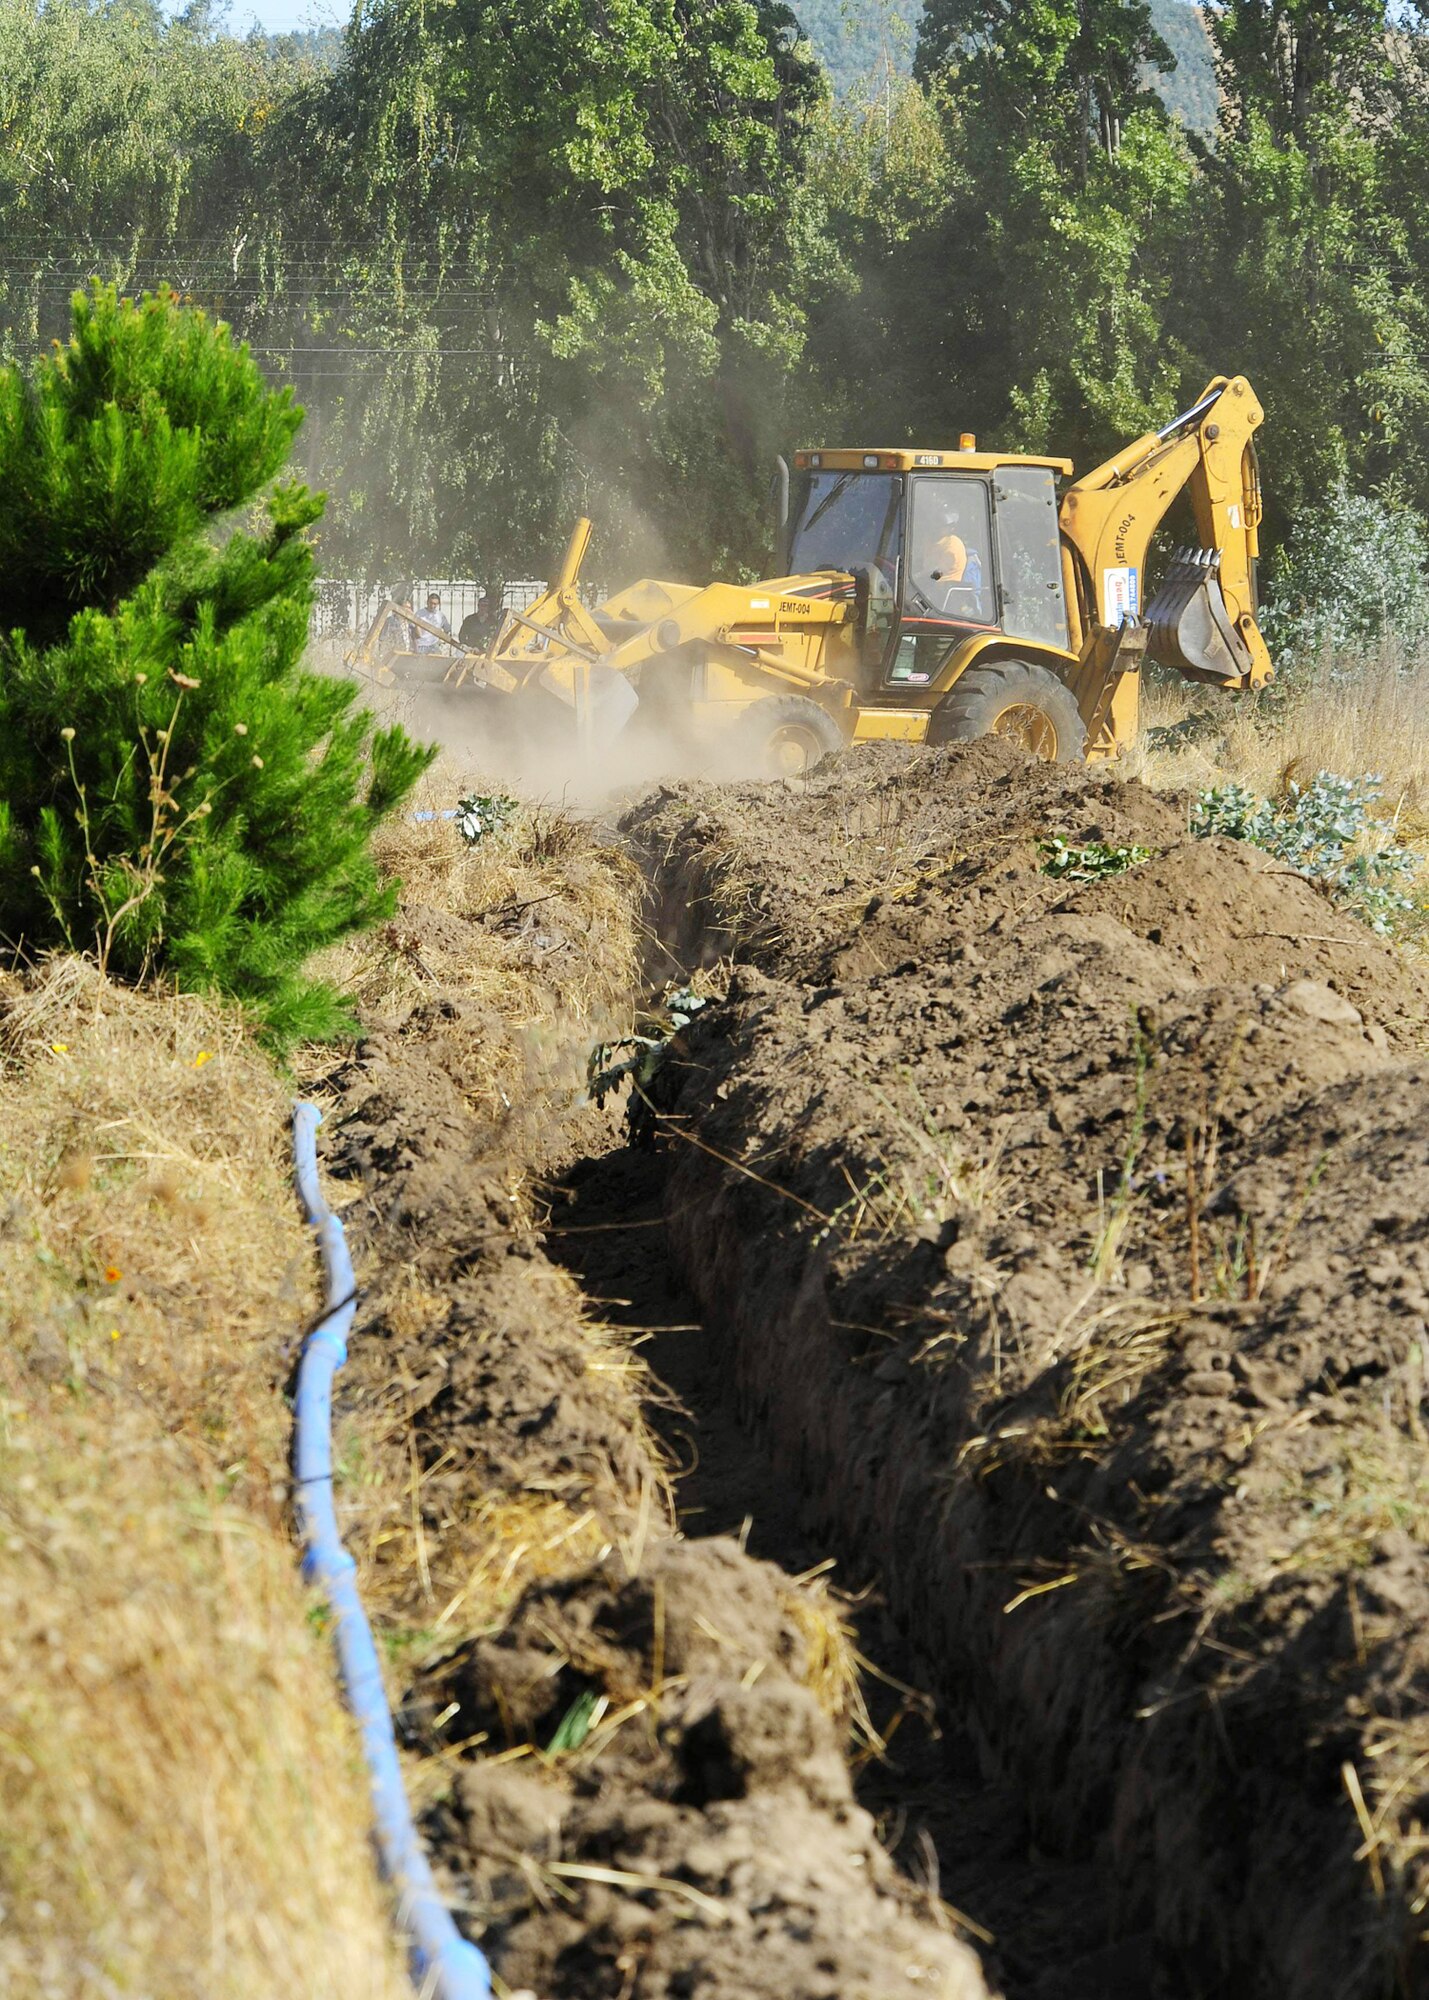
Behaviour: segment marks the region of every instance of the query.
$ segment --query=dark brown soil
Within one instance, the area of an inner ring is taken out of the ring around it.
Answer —
[[[654,1144],[628,1144],[614,1117],[564,1112],[575,1049],[548,1052],[561,1078],[493,1117],[488,1017],[432,979],[432,1002],[370,1037],[338,1083],[327,1166],[347,1184],[365,1306],[339,1413],[370,1450],[412,1461],[380,1519],[365,1509],[360,1461],[339,1496],[387,1633],[428,1834],[460,1917],[510,1988],[551,2000],[1002,1994],[1009,2000],[1385,2000],[1429,1993],[1421,1907],[1429,1902],[1429,1516],[1423,1403],[1429,1342],[1429,1009],[1411,968],[1298,878],[1249,848],[1187,839],[1183,808],[1101,772],[1026,766],[999,743],[929,755],[877,750],[834,761],[803,786],[665,787],[626,820],[649,883],[656,978],[723,965],[728,993],[675,1042],[651,1089]],[[886,1758],[848,1757],[847,1692],[830,1672],[828,1607],[797,1576],[827,1566],[847,1590]],[[1085,885],[1051,879],[1040,844],[1053,836],[1152,849],[1140,867]],[[424,971],[461,950],[437,911],[409,915]],[[491,1597],[492,1541],[525,1585]],[[533,1566],[532,1534],[566,1523]]]
[[[349,1538],[365,1550],[390,1641],[401,1617],[438,1626],[480,1552],[481,1521],[554,1501],[599,1529],[601,1548],[550,1566],[490,1628],[418,1632],[403,1653],[405,1737],[428,1761],[426,1831],[460,1921],[484,1947],[505,1986],[554,2000],[741,2000],[754,1993],[798,2000],[985,2000],[988,1987],[936,1898],[897,1870],[853,1794],[842,1737],[828,1711],[810,1594],[728,1538],[679,1539],[666,1507],[664,1473],[642,1421],[628,1342],[591,1328],[575,1285],[544,1256],[495,1133],[466,1101],[471,1023],[442,1000],[360,1047],[327,1128],[327,1171],[352,1190],[346,1212],[364,1288],[363,1318],[340,1389],[342,1422],[361,1414],[364,1437],[382,1436],[379,1415],[412,1458],[412,1502],[427,1585],[383,1569],[380,1534],[362,1513],[361,1481],[339,1490]],[[585,1143],[608,1143],[610,1126],[590,1117]]]
[[[1420,1056],[1429,1013],[1412,969],[1298,878],[1247,848],[1187,840],[1177,807],[1096,771],[1028,768],[991,742],[934,756],[851,755],[801,787],[669,788],[630,816],[672,969],[734,956],[728,1002],[699,1016],[658,1079],[670,1242],[735,1392],[820,1541],[877,1582],[926,1673],[1041,1852],[1085,1871],[1110,1908],[1109,1938],[1148,1994],[1341,2000],[1429,1992],[1422,1912],[1429,1895],[1429,1586],[1423,1404],[1429,1340],[1429,1067]],[[1053,836],[1152,847],[1153,860],[1108,880],[1073,886],[1042,873],[1038,842]]]
[[[1146,1991],[1146,1940],[1113,1936],[1108,1897],[1091,1868],[1041,1855],[1030,1838],[1024,1802],[1013,1788],[987,1781],[973,1739],[906,1686],[917,1667],[879,1596],[877,1576],[852,1572],[837,1540],[811,1516],[799,1487],[741,1417],[728,1380],[727,1352],[698,1325],[699,1305],[670,1262],[663,1234],[647,1233],[662,1218],[669,1160],[662,1149],[630,1145],[599,1150],[576,1165],[556,1192],[545,1238],[552,1255],[579,1275],[587,1296],[608,1317],[640,1334],[651,1370],[677,1397],[650,1412],[679,1476],[676,1491],[680,1525],[687,1536],[736,1536],[751,1553],[794,1573],[825,1569],[859,1593],[848,1609],[865,1662],[864,1693],[874,1726],[888,1742],[877,1756],[863,1749],[855,1776],[856,1798],[874,1816],[883,1843],[914,1881],[935,1882],[951,1906],[976,1917],[975,1939],[989,1983],[1010,2000],[1138,2000]]]

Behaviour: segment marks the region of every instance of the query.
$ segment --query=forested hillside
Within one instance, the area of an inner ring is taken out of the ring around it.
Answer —
[[[857,95],[888,66],[905,73],[911,69],[924,0],[802,0],[794,7],[801,29],[808,36],[839,95]],[[1150,0],[1153,23],[1177,61],[1175,69],[1160,76],[1155,85],[1166,107],[1194,132],[1211,133],[1217,121],[1217,100],[1211,43],[1199,8],[1185,0]]]
[[[691,575],[767,561],[767,472],[775,451],[821,437],[946,440],[966,427],[1003,444],[1065,449],[1082,461],[1186,405],[1213,371],[1248,371],[1264,401],[1270,537],[1342,479],[1401,508],[1429,509],[1429,382],[1425,314],[1429,229],[1419,191],[1429,156],[1429,43],[1417,13],[1397,9],[1391,34],[1376,0],[1233,0],[1207,17],[1225,88],[1212,149],[1196,149],[1146,79],[1162,74],[1181,0],[1051,0],[1033,10],[990,0],[931,0],[916,40],[873,98],[834,94],[782,0],[533,0],[367,0],[338,52],[297,39],[235,41],[194,10],[171,21],[136,1],[0,0],[0,341],[23,356],[66,324],[69,291],[95,272],[132,289],[167,283],[225,317],[308,410],[298,460],[331,494],[322,561],[350,572],[540,573],[578,509],[598,518],[602,571],[648,562]]]
[[[1156,86],[1165,104],[1192,132],[1213,135],[1218,121],[1219,99],[1215,76],[1213,46],[1201,9],[1182,0],[1155,0],[1151,10],[1154,25],[1177,62],[1174,71],[1160,74]]]

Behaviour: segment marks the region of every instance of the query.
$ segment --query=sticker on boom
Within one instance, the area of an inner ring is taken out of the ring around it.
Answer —
[[[1118,624],[1127,618],[1136,618],[1139,614],[1139,569],[1134,566],[1117,566],[1104,569],[1104,597],[1106,622],[1110,625]]]

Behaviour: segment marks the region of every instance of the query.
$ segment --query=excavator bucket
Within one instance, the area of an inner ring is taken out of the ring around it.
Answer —
[[[1179,551],[1143,614],[1150,633],[1148,652],[1158,662],[1195,680],[1223,686],[1247,686],[1251,680],[1253,664],[1251,653],[1231,617],[1220,582],[1220,553],[1187,547]]]

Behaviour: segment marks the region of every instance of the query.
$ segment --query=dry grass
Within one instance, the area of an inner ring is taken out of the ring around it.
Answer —
[[[1174,1309],[1161,1312],[1135,1304],[1117,1303],[1094,1310],[1078,1332],[1071,1350],[1069,1377],[1059,1401],[1055,1441],[1062,1450],[1094,1453],[1110,1440],[1115,1413],[1135,1398],[1147,1376],[1164,1362],[1177,1327],[1186,1315]]]
[[[369,1861],[366,1785],[284,1523],[288,1422],[279,1375],[313,1295],[313,1255],[288,1188],[286,1092],[230,1011],[198,1000],[122,992],[79,961],[61,961],[30,983],[6,983],[0,1033],[0,1290],[7,1318],[0,1365],[0,1989],[17,1996],[221,1996],[257,2000],[290,1990],[395,1998],[406,1986]]]
[[[823,1218],[824,1226],[815,1241],[834,1233],[850,1244],[871,1238],[881,1243],[937,1225],[958,1213],[975,1214],[984,1220],[1016,1216],[1021,1206],[1017,1176],[1004,1167],[1000,1144],[969,1150],[956,1135],[945,1131],[934,1108],[928,1104],[911,1072],[898,1071],[887,1089],[870,1080],[868,1092],[884,1113],[891,1142],[884,1157],[859,1181],[843,1165],[842,1172],[849,1193]]]
[[[861,908],[871,890],[881,890],[892,898],[913,891],[929,863],[936,858],[945,867],[950,859],[935,828],[936,814],[930,814],[924,796],[906,786],[879,783],[861,795],[844,793],[837,803],[837,815],[829,829],[829,844],[846,856],[850,872],[857,880],[860,892],[854,906]]]
[[[616,1489],[596,1492],[597,1480],[570,1492],[499,1489],[474,1492],[448,1455],[424,1466],[416,1449],[414,1427],[406,1412],[367,1407],[342,1422],[338,1438],[337,1486],[346,1542],[360,1563],[365,1603],[396,1668],[412,1656],[499,1628],[526,1587],[578,1573],[611,1552],[621,1523],[613,1523],[607,1503]],[[640,1422],[639,1404],[631,1402],[632,1427]]]
[[[1369,1569],[1384,1535],[1406,1536],[1421,1546],[1429,1530],[1429,1471],[1425,1467],[1423,1427],[1416,1406],[1407,1410],[1414,1427],[1409,1433],[1383,1408],[1377,1411],[1342,1402],[1332,1410],[1338,1424],[1325,1456],[1308,1468],[1298,1463],[1287,1466],[1285,1480],[1267,1494],[1266,1504],[1282,1531],[1264,1553],[1266,1575],[1339,1576]]]
[[[786,1615],[799,1632],[806,1649],[802,1679],[819,1705],[850,1742],[857,1756],[878,1755],[886,1748],[869,1714],[864,1694],[861,1668],[866,1664],[858,1651],[848,1603],[830,1588],[825,1577],[817,1572],[794,1579],[780,1597]]]
[[[600,838],[592,822],[557,807],[522,803],[509,825],[470,846],[450,821],[398,818],[380,829],[374,844],[380,863],[402,883],[400,907],[394,921],[325,953],[318,970],[353,995],[365,1022],[401,1020],[439,995],[460,1000],[483,1025],[473,1032],[468,1094],[475,1107],[495,1112],[557,1071],[568,1083],[571,1059],[616,1016],[625,1021],[640,975],[636,872],[623,850]],[[429,773],[415,809],[436,812],[453,804],[464,783],[445,761]]]
[[[1234,779],[1264,796],[1278,796],[1291,778],[1307,779],[1326,769],[1348,777],[1377,772],[1384,781],[1383,807],[1416,847],[1429,842],[1429,666],[1400,675],[1387,663],[1381,668],[1368,667],[1357,677],[1292,698],[1283,694],[1235,701],[1187,686],[1151,686],[1143,704],[1142,740],[1130,754],[1126,768],[1155,787],[1197,788]],[[1206,734],[1178,749],[1147,744],[1147,733],[1181,722],[1194,713],[1209,717]]]
[[[421,1417],[412,1411],[407,1384],[395,1377],[379,1397],[339,1418],[336,1431],[336,1490],[344,1538],[360,1565],[364,1600],[392,1665],[394,1700],[413,1660],[501,1627],[525,1589],[578,1575],[615,1553],[628,1574],[638,1574],[651,1539],[668,1533],[675,1514],[662,1449],[647,1421],[646,1406],[660,1392],[625,1332],[590,1317],[575,1281],[541,1261],[524,1262],[513,1284],[528,1286],[546,1324],[565,1327],[571,1347],[579,1350],[589,1392],[631,1441],[643,1472],[638,1492],[628,1492],[601,1455],[588,1450],[558,1488],[476,1485],[462,1444],[433,1459],[419,1440]],[[390,1294],[409,1334],[428,1327],[445,1350],[484,1339],[480,1323],[454,1332],[436,1295],[421,1318],[423,1295],[402,1272]],[[395,1324],[383,1290],[383,1318]]]
[[[1411,1916],[1422,1921],[1429,1907],[1429,1828],[1426,1824],[1425,1789],[1429,1774],[1429,1717],[1416,1715],[1400,1718],[1376,1718],[1370,1727],[1359,1767],[1347,1763],[1341,1770],[1349,1808],[1354,1811],[1362,1841],[1355,1857],[1365,1864],[1377,1897],[1383,1902],[1387,1880],[1395,1880],[1407,1891]]]
[[[627,1027],[640,986],[639,884],[631,862],[581,815],[525,802],[506,827],[470,846],[448,820],[396,821],[377,836],[379,859],[402,883],[400,908],[390,924],[331,953],[323,970],[356,996],[364,1020],[393,1022],[415,1038],[432,1032],[434,1057],[458,1080],[475,1116],[490,1125],[493,1168],[516,1215],[536,1222],[528,1176],[568,1143],[561,1127],[585,1094],[587,1052],[596,1041]],[[642,1416],[649,1374],[626,1336],[587,1317],[576,1284],[547,1265],[532,1263],[522,1277],[544,1295],[540,1310],[579,1339],[588,1381],[614,1405],[621,1427],[645,1445],[653,1484],[626,1522],[613,1475],[571,1482],[572,1492],[471,1492],[469,1477],[449,1456],[425,1463],[406,1385],[394,1379],[382,1397],[341,1421],[336,1444],[344,1531],[363,1570],[364,1595],[396,1669],[427,1649],[498,1627],[525,1588],[585,1569],[628,1533],[636,1543],[669,1512],[656,1447]],[[412,1270],[362,1269],[362,1279],[388,1328],[406,1341],[425,1335],[450,1347],[446,1298]],[[430,775],[416,809],[438,813],[464,790],[495,790],[444,761]]]

